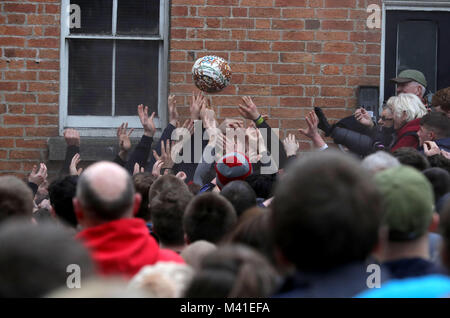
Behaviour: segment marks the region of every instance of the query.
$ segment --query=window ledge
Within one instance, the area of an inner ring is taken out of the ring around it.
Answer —
[[[113,160],[119,151],[117,137],[81,137],[80,154],[82,161],[90,161]],[[48,160],[51,161],[63,161],[65,158],[66,150],[67,146],[64,137],[51,137],[48,142],[49,155]],[[140,141],[140,137],[137,138],[133,137],[130,139],[132,143],[132,147],[136,146]],[[152,146],[155,145],[155,141],[160,140],[156,135]]]

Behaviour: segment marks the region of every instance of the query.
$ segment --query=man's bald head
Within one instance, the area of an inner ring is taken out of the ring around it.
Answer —
[[[100,221],[110,221],[122,218],[132,209],[134,200],[134,189],[131,177],[125,169],[115,163],[103,161],[94,164],[87,168],[78,181],[76,198],[86,214],[87,217]]]

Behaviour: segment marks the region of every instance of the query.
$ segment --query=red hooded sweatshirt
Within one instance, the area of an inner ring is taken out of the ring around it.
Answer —
[[[91,251],[91,254],[101,274],[106,275],[113,275],[122,274],[128,277],[135,275],[143,266],[154,264],[159,261],[171,261],[179,263],[184,263],[183,259],[173,251],[160,249],[156,241],[150,234],[144,220],[136,218],[126,218],[112,221],[96,226],[88,228],[77,234],[76,238],[82,240],[87,248]]]
[[[395,143],[391,148],[391,152],[403,147],[412,147],[417,149],[419,145],[419,140],[417,134],[420,128],[420,118],[411,121],[406,124],[401,128],[397,131],[396,138],[397,139]],[[411,132],[416,132],[416,135],[410,135]]]

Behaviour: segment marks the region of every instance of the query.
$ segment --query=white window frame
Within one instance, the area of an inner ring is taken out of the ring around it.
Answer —
[[[380,90],[379,103],[380,107],[379,111],[380,115],[382,111],[382,104],[384,100],[385,72],[385,60],[386,38],[386,12],[389,10],[416,11],[450,11],[450,1],[410,1],[388,0],[384,0],[382,6],[382,31],[380,69]]]
[[[69,23],[70,7],[70,0],[61,0],[61,26],[60,49],[60,85],[59,108],[59,134],[62,135],[65,128],[76,128],[82,136],[111,137],[116,135],[116,129],[120,126],[122,122],[128,122],[128,128],[143,128],[137,115],[137,110],[135,116],[91,116],[93,115],[80,116],[68,115],[68,103],[69,39],[92,39],[115,40],[137,40],[160,41],[159,52],[158,71],[158,116],[155,120],[155,125],[159,130],[167,121],[168,66],[169,28],[169,9],[170,5],[169,0],[161,0],[160,5],[159,28],[159,35],[155,36],[120,36],[116,35],[117,11],[118,0],[110,0],[113,2],[112,17],[112,35],[92,35],[74,34],[70,35]],[[115,86],[113,82],[112,89],[112,98],[114,104],[115,94],[114,90]],[[113,75],[114,77],[115,61],[115,54],[113,54]],[[81,24],[83,22],[81,12]],[[140,134],[136,131],[136,135]]]

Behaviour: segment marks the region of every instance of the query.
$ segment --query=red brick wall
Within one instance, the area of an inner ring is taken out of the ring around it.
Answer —
[[[242,95],[251,95],[263,111],[271,116],[270,125],[281,128],[283,132],[296,132],[297,128],[305,126],[304,115],[314,106],[324,107],[327,115],[336,119],[351,114],[356,104],[355,94],[357,85],[379,85],[380,30],[369,30],[366,26],[366,8],[370,3],[380,4],[381,0],[172,0],[171,14],[169,70],[170,93],[177,95],[178,105],[188,105],[190,94],[195,88],[192,83],[191,68],[195,59],[208,54],[213,54],[226,58],[230,63],[233,70],[232,85],[219,94],[210,95],[220,117],[239,116],[236,108]],[[38,161],[47,161],[47,138],[58,135],[58,124],[60,0],[1,0],[0,5],[0,173],[23,175]],[[185,117],[188,113],[188,107],[183,107],[180,111]],[[305,139],[301,148],[310,148]]]
[[[339,119],[352,113],[356,104],[356,89],[358,85],[379,85],[379,74],[381,30],[369,30],[365,24],[369,14],[365,11],[369,4],[381,4],[379,0],[172,0],[171,16],[170,69],[170,92],[178,96],[178,105],[187,105],[188,97],[179,96],[189,94],[195,87],[192,83],[191,70],[193,62],[201,56],[212,54],[223,57],[230,62],[233,72],[232,85],[218,94],[211,95],[212,104],[218,107],[219,117],[239,116],[236,108],[242,95],[251,95],[264,112],[270,115],[271,126],[281,128],[283,132],[297,133],[295,129],[306,126],[304,116],[314,106],[324,107],[329,118]],[[309,149],[310,144],[303,139],[302,148]],[[187,115],[189,109],[185,108],[182,113]]]
[[[0,172],[22,176],[24,171],[29,172],[33,164],[39,161],[45,161],[47,156],[47,139],[58,134],[59,65],[60,1],[56,0],[24,1],[11,1],[1,0],[0,5],[0,131]]]

